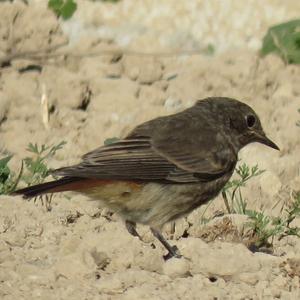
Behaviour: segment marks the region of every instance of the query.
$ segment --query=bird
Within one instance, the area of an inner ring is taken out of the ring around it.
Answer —
[[[158,117],[135,127],[128,135],[111,144],[102,146],[82,156],[82,160],[78,164],[57,169],[51,172],[55,176],[61,177],[53,181],[39,184],[16,190],[13,195],[21,195],[27,200],[41,195],[69,191],[80,193],[100,202],[105,207],[121,216],[129,233],[141,239],[136,227],[137,223],[149,226],[153,234],[169,252],[163,256],[165,260],[174,257],[178,258],[182,257],[178,248],[169,244],[162,234],[163,226],[167,223],[187,215],[195,209],[213,199],[219,194],[234,172],[238,159],[238,152],[248,144],[256,142],[261,143],[274,149],[279,150],[278,146],[266,136],[258,116],[252,108],[243,102],[228,97],[210,97],[196,101],[193,106],[175,114]]]

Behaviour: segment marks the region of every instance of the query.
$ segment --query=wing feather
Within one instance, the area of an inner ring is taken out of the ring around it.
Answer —
[[[184,183],[188,183],[213,180],[233,171],[237,160],[237,156],[224,134],[217,129],[206,118],[199,120],[199,115],[194,116],[194,111],[188,110],[176,115],[158,118],[145,123],[139,126],[124,139],[112,144],[103,146],[82,156],[82,162],[77,165],[55,170],[54,173],[62,176],[105,179],[128,180],[157,181]]]

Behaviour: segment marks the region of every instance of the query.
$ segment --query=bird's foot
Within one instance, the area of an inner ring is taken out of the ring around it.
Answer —
[[[182,256],[179,251],[178,247],[175,245],[173,246],[172,246],[167,254],[163,256],[163,257],[165,261],[169,260],[169,259],[174,257],[175,258],[182,258]]]

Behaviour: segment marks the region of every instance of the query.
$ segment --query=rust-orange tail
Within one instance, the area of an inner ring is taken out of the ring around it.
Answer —
[[[109,184],[115,181],[104,179],[85,178],[75,177],[63,177],[63,178],[53,181],[35,185],[14,191],[11,195],[23,195],[23,198],[32,198],[41,195],[49,193],[54,193],[68,191],[83,191],[87,189],[105,184]]]
[[[23,198],[32,198],[41,195],[49,193],[53,193],[66,191],[73,190],[74,186],[79,185],[77,184],[81,181],[85,181],[85,179],[73,177],[65,177],[55,181],[39,184],[21,189],[18,190],[13,192],[12,195],[23,195]]]

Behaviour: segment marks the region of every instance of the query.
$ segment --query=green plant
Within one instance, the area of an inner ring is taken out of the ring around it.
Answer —
[[[49,0],[48,3],[48,8],[49,8],[54,11],[54,12],[59,18],[60,16],[65,20],[66,20],[72,17],[77,8],[77,3],[72,0]]]
[[[8,194],[16,189],[16,187],[18,184],[20,180],[23,170],[23,162],[22,164],[18,176],[9,168],[8,164],[12,157],[12,155],[8,156],[7,156],[2,159],[0,159],[0,195],[3,194]]]
[[[9,168],[8,164],[12,157],[12,155],[0,159],[0,194],[9,194],[15,190],[20,181],[21,181],[28,185],[28,186],[44,182],[45,180],[50,174],[51,169],[49,169],[46,163],[48,159],[54,156],[58,150],[62,149],[62,147],[67,143],[63,141],[63,142],[53,146],[47,146],[43,145],[39,147],[37,144],[29,144],[26,150],[32,154],[31,156],[23,159],[20,170],[17,175]]]
[[[274,237],[278,236],[279,240],[287,236],[295,236],[300,237],[300,228],[296,226],[291,226],[291,224],[295,219],[295,218],[300,216],[300,194],[298,191],[293,197],[293,201],[290,206],[290,207],[286,209],[283,215],[275,217],[266,216],[263,212],[259,212],[251,210],[249,210],[245,213],[249,216],[250,220],[246,225],[251,231],[251,238],[253,242],[254,247],[258,249],[265,246],[270,247],[273,243]]]
[[[245,199],[244,199],[242,195],[241,188],[246,186],[246,182],[252,178],[261,175],[265,170],[259,170],[258,166],[256,165],[250,168],[247,164],[243,163],[243,164],[239,166],[236,170],[237,176],[238,174],[238,179],[234,179],[229,181],[222,190],[222,194],[225,205],[228,213],[246,214],[247,207],[247,203]]]
[[[293,196],[293,201],[289,207],[285,210],[285,215],[282,221],[280,222],[282,223],[284,228],[281,233],[280,238],[281,239],[286,236],[289,236],[294,235],[300,237],[300,228],[296,226],[291,226],[291,223],[296,219],[294,218],[300,217],[300,192],[295,192]]]
[[[239,178],[229,181],[223,189],[222,194],[228,213],[246,214],[249,218],[249,222],[246,223],[246,227],[249,229],[247,233],[250,243],[249,248],[256,251],[263,247],[270,247],[273,243],[274,237],[278,236],[278,240],[291,235],[300,237],[300,228],[296,226],[291,225],[295,218],[300,216],[300,192],[294,194],[292,203],[286,208],[281,216],[273,217],[267,216],[264,212],[247,209],[247,201],[243,198],[241,188],[245,186],[247,181],[254,177],[258,176],[264,172],[264,170],[259,170],[258,166],[250,167],[244,163],[235,170]]]
[[[263,40],[263,44],[260,53],[264,56],[270,53],[274,53],[280,56],[287,63],[291,63],[300,64],[300,19],[296,19],[291,21],[279,24],[270,28],[269,29]]]
[[[57,151],[61,149],[67,142],[63,141],[58,144],[53,146],[40,145],[42,146],[40,147],[36,144],[29,143],[29,144],[26,150],[34,155],[31,157],[27,157],[23,160],[25,164],[26,170],[22,176],[22,180],[29,186],[35,184],[42,183],[49,174],[50,169],[47,167],[46,160],[47,160],[55,155]]]
[[[253,210],[248,210],[246,214],[249,216],[250,220],[246,225],[250,230],[251,234],[250,240],[253,242],[249,246],[252,248],[259,249],[266,246],[269,247],[273,242],[274,237],[279,234],[282,230],[282,226],[281,222],[277,222],[279,220],[272,219],[271,217],[267,216],[262,212],[258,212]],[[269,240],[271,237],[273,241],[269,242]]]

